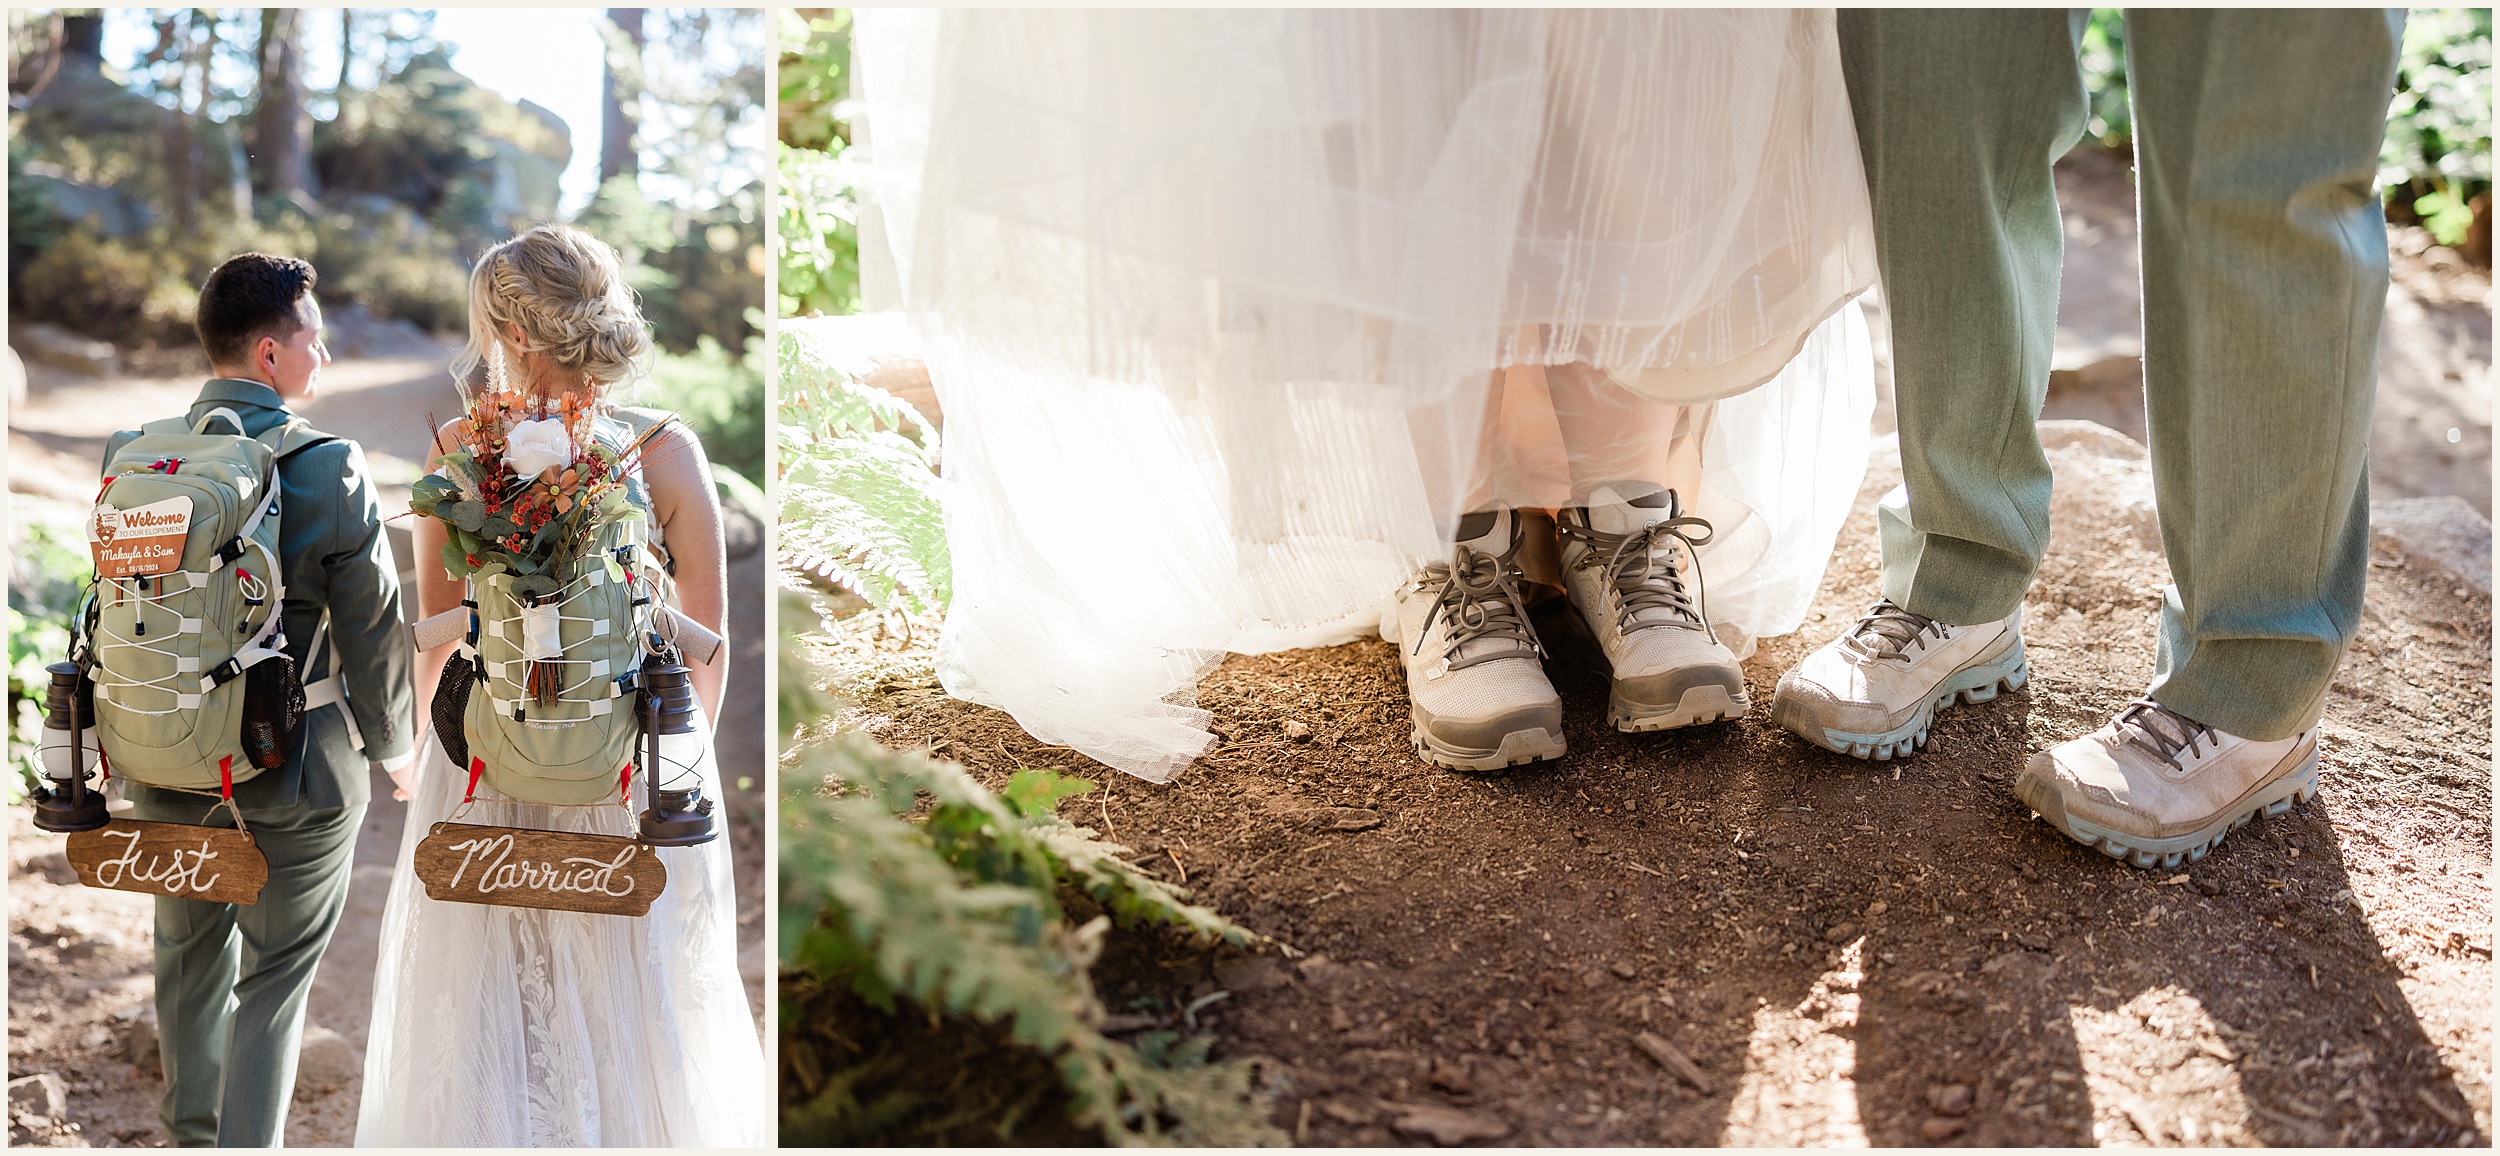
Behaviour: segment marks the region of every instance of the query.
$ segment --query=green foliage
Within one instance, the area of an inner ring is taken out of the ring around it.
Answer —
[[[69,507],[12,494],[10,500],[13,535],[7,601],[8,659],[9,760],[19,774],[0,777],[0,801],[13,806],[40,773],[35,754],[44,694],[50,680],[45,667],[69,656],[73,618],[94,577],[82,523]]]
[[[487,246],[556,216],[560,175],[574,148],[549,112],[486,90],[454,68],[425,11],[361,10],[357,73],[371,67],[372,86],[314,96],[310,159],[320,204],[302,206],[271,195],[238,208],[233,193],[249,136],[258,17],[197,8],[107,16],[155,24],[158,47],[102,72],[70,72],[10,115],[11,260],[17,317],[54,322],[121,345],[190,348],[188,325],[197,284],[221,259],[249,248],[304,257],[319,268],[325,305],[347,302],[445,334],[465,328],[468,262]],[[707,361],[706,336],[735,356],[761,334],[766,301],[765,191],[752,141],[764,98],[765,13],[738,9],[654,10],[650,40],[627,86],[642,118],[644,180],[669,195],[655,206],[628,176],[615,179],[577,223],[619,248],[661,349]],[[761,406],[741,415],[751,450],[723,455],[733,467],[761,476]],[[204,82],[197,67],[212,51],[216,59]],[[38,49],[19,45],[13,69]]]
[[[744,349],[762,334],[764,250],[760,184],[736,190],[707,208],[692,210],[652,200],[631,175],[611,177],[574,223],[618,249],[659,347],[678,354],[696,354],[707,338],[724,348]]]
[[[361,303],[379,316],[405,319],[435,333],[460,332],[466,325],[467,276],[455,235],[431,226],[411,208],[381,196],[338,198],[309,222],[312,236],[309,257],[317,269],[322,297]]]
[[[314,122],[312,161],[327,201],[369,193],[398,202],[459,239],[459,248],[471,253],[535,221],[499,220],[492,211],[497,142],[507,142],[517,151],[512,164],[535,163],[559,169],[570,156],[571,144],[546,121],[458,73],[441,47],[427,46],[373,91],[360,93],[333,119]]]
[[[849,735],[807,745],[782,775],[781,954],[784,966],[848,988],[871,1005],[892,1011],[902,1001],[939,1013],[1010,1026],[1010,1038],[1050,1059],[1072,1100],[1072,1114],[1114,1143],[1275,1144],[1286,1138],[1265,1120],[1245,1063],[1205,1063],[1206,1041],[1133,1050],[1096,1029],[1104,1013],[1087,974],[1112,923],[1171,926],[1211,944],[1257,945],[1261,938],[1186,900],[1186,895],[1117,859],[1122,850],[1055,816],[1054,802],[1090,788],[1044,770],[1019,770],[1001,799],[957,767]],[[839,1076],[785,1118],[785,1138],[802,1143],[856,1143],[878,1125],[876,1106],[860,1103]],[[1112,912],[1071,928],[1062,913],[1057,890],[1064,881]]]
[[[941,611],[951,596],[951,566],[932,450],[905,431],[926,435],[929,425],[910,405],[864,383],[859,369],[838,364],[826,341],[803,322],[781,326],[779,443],[781,456],[780,562],[786,571],[804,580],[820,579],[858,594],[878,609],[925,615]]]
[[[766,436],[763,338],[749,337],[743,357],[734,357],[708,334],[700,336],[692,353],[663,352],[654,363],[647,404],[676,413],[698,436],[714,468],[731,470],[752,484],[765,477]]]
[[[2409,15],[2381,161],[2380,179],[2395,216],[2416,216],[2441,244],[2456,245],[2464,241],[2475,216],[2473,199],[2487,196],[2491,187],[2492,83],[2492,9],[2413,9]]]
[[[777,749],[792,749],[801,727],[809,720],[824,718],[834,710],[838,700],[817,685],[821,672],[808,655],[808,637],[822,632],[829,618],[829,599],[817,592],[781,586],[777,590],[781,639],[777,649],[778,693],[775,717],[780,742]]]
[[[189,321],[188,296],[157,250],[141,241],[98,236],[84,229],[73,229],[32,259],[15,280],[12,295],[16,316],[73,326],[82,333],[119,343],[180,340]]]
[[[780,9],[782,51],[778,72],[780,88],[778,307],[782,317],[853,313],[860,309],[856,203],[845,157],[850,143],[850,129],[843,103],[850,80],[850,12],[842,9],[804,12]]]
[[[851,182],[843,162],[844,143],[835,139],[831,152],[779,144],[780,206],[777,236],[779,243],[779,307],[783,316],[854,313],[860,308],[857,215]]]
[[[835,106],[849,95],[851,14],[846,8],[810,14],[801,10],[778,9],[778,37],[782,48],[777,73],[779,85],[779,138],[784,144],[803,149],[825,150],[850,140],[849,126]]]
[[[2108,149],[2123,150],[2131,143],[2131,123],[2125,53],[2125,26],[2119,9],[2093,9],[2079,48],[2079,62],[2087,94],[2087,137]]]
[[[35,254],[53,244],[66,225],[37,186],[28,178],[25,167],[30,146],[22,134],[12,134],[7,143],[7,181],[8,267],[15,276]]]

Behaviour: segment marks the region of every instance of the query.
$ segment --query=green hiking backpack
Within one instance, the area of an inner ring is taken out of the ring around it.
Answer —
[[[283,648],[284,565],[278,551],[282,515],[277,464],[297,453],[334,439],[296,419],[249,437],[233,410],[218,408],[194,423],[177,417],[147,424],[111,455],[88,529],[100,576],[79,617],[72,659],[93,682],[97,741],[108,773],[145,785],[230,795],[232,786],[285,763],[305,709],[345,701],[336,673],[307,688]],[[316,660],[328,635],[325,615],[312,654]],[[210,432],[220,422],[235,432]]]
[[[635,515],[602,527],[593,545],[552,577],[560,584],[553,593],[535,596],[514,591],[514,574],[492,566],[468,578],[463,604],[470,612],[469,630],[439,685],[431,712],[447,753],[469,772],[471,796],[479,783],[527,804],[586,805],[621,798],[630,787],[641,725],[637,709],[641,664],[655,649],[654,608],[674,601],[674,586],[659,548],[650,541],[651,505],[636,473],[627,480]],[[649,419],[626,410],[623,422],[603,419],[595,436],[620,451]],[[553,664],[552,695],[532,695],[526,674],[533,663]]]

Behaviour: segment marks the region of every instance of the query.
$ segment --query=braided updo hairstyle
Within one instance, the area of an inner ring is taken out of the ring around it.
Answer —
[[[500,340],[507,353],[545,357],[559,370],[583,375],[604,395],[639,375],[652,344],[633,290],[627,285],[617,253],[605,243],[568,225],[543,224],[487,250],[470,273],[470,337],[453,372],[466,389],[485,382],[494,342]]]

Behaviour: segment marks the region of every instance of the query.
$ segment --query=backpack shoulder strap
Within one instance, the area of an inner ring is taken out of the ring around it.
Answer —
[[[319,445],[341,440],[335,436],[315,430],[303,418],[293,418],[264,432],[256,438],[270,448],[276,460],[282,461],[304,450]]]
[[[614,412],[616,418],[626,425],[632,437],[640,437],[652,428],[673,420],[682,420],[672,411],[653,408],[619,406]]]
[[[232,409],[220,406],[212,409],[191,425],[190,432],[196,434],[206,434],[211,424],[222,421],[231,426],[237,436],[247,436],[240,416]]]
[[[185,416],[175,416],[144,423],[133,433],[137,435],[187,435],[193,432],[193,424]]]

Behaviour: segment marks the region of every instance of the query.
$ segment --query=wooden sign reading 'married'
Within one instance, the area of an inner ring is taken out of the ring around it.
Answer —
[[[445,823],[437,823],[416,848],[414,868],[430,897],[438,900],[634,916],[643,916],[667,884],[667,871],[650,848],[634,840],[615,836]]]
[[[267,862],[248,834],[232,829],[114,818],[106,827],[69,834],[65,853],[82,883],[90,886],[214,902],[253,905],[268,876]]]

